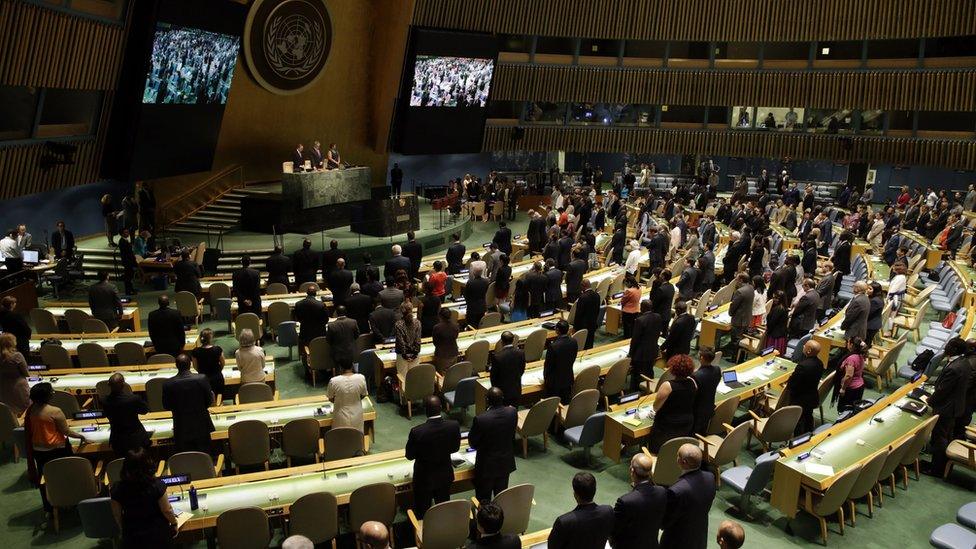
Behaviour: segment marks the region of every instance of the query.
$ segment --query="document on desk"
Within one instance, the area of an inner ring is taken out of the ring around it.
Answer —
[[[823,465],[815,463],[806,463],[806,470],[808,473],[827,476],[831,476],[834,474],[834,470],[832,466]]]
[[[638,427],[642,425],[642,422],[638,419],[634,417],[629,417],[623,421],[623,423],[634,426]]]

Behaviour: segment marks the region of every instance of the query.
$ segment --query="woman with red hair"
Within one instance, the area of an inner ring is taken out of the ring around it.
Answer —
[[[667,362],[667,369],[674,378],[660,383],[652,406],[656,412],[647,448],[654,454],[658,453],[662,445],[670,439],[692,435],[694,424],[694,405],[697,388],[695,381],[690,377],[694,370],[694,363],[689,355],[679,354],[671,357]]]

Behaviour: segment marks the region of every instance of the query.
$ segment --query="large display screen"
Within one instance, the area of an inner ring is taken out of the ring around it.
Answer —
[[[494,69],[494,60],[457,57],[417,56],[410,102],[410,107],[486,107]]]
[[[156,29],[142,100],[143,104],[226,104],[240,47],[239,37],[192,28],[187,28],[159,22]]]

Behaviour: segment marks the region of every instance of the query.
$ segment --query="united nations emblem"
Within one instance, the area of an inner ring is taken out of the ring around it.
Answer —
[[[331,48],[332,34],[332,24],[325,0],[255,0],[250,9],[245,30],[245,56],[252,75],[261,86],[274,93],[284,95],[300,93],[312,85],[322,73]]]

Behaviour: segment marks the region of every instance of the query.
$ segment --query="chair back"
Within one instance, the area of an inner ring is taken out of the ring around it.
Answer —
[[[283,301],[272,301],[268,307],[268,325],[270,329],[274,330],[282,323],[291,320],[291,309],[289,305]]]
[[[98,496],[100,489],[96,481],[91,463],[88,459],[76,456],[69,456],[52,460],[45,465],[44,470],[45,488],[48,500],[53,507],[63,508],[76,506],[80,501]]]
[[[151,412],[164,411],[163,400],[163,390],[162,388],[167,378],[160,378],[158,377],[149,379],[145,385],[147,404]]]
[[[823,378],[821,380],[818,385],[818,396],[821,404],[825,401],[830,392],[833,385],[833,381],[837,371],[833,371]]]
[[[355,343],[355,351],[357,356],[361,355],[362,352],[369,349],[373,349],[375,346],[375,342],[373,334],[369,333],[363,333],[365,334],[360,334]]]
[[[744,422],[733,429],[723,440],[716,451],[714,457],[711,461],[716,467],[720,467],[736,460],[744,445],[749,434],[750,426],[748,422]]]
[[[528,529],[532,503],[534,495],[534,484],[520,484],[508,488],[497,494],[492,501],[503,510],[504,521],[501,530],[502,534],[519,535],[524,534]]]
[[[262,509],[257,507],[243,507],[225,511],[219,514],[216,521],[217,540],[220,547],[239,549],[266,549],[270,543],[271,534],[268,522],[268,517]]]
[[[889,478],[900,464],[906,452],[909,448],[912,442],[914,437],[906,437],[903,441],[893,448],[887,453],[885,461],[879,472],[878,481]]]
[[[920,453],[928,442],[935,425],[938,420],[937,415],[926,420],[925,424],[917,431],[911,441],[908,445],[902,457],[900,465],[906,466],[914,463],[918,458]]]
[[[583,352],[588,335],[589,330],[584,328],[576,331],[572,335],[573,339],[577,342],[578,350]]]
[[[194,324],[195,323],[200,314],[200,308],[196,296],[192,293],[188,291],[180,291],[175,293],[175,299],[176,307],[180,314],[185,319],[193,319]]]
[[[275,283],[268,284],[265,293],[267,295],[282,295],[288,293],[288,289],[286,285],[282,283],[278,282],[273,282]]]
[[[68,333],[84,333],[84,321],[89,318],[91,318],[90,314],[80,309],[71,308],[73,309],[67,309],[64,314],[64,318],[68,326]]]
[[[848,499],[859,499],[867,495],[876,485],[879,479],[880,473],[887,460],[889,452],[886,449],[879,452],[866,463],[862,468],[848,495]]]
[[[802,407],[790,405],[780,408],[771,414],[763,427],[761,435],[763,441],[768,444],[786,441],[792,438],[794,431],[802,413]]]
[[[330,344],[325,336],[320,336],[313,339],[309,344],[309,352],[307,361],[309,370],[322,371],[331,371],[337,369],[333,359]]]
[[[584,390],[575,395],[570,402],[563,424],[565,428],[569,428],[582,425],[592,415],[596,412],[599,402],[600,393],[596,388]]]
[[[630,358],[623,358],[616,361],[610,368],[600,389],[603,396],[608,397],[621,394],[626,388],[627,375],[630,367]]]
[[[60,328],[56,319],[52,312],[41,308],[32,308],[29,313],[29,317],[35,333],[50,334],[60,333]]]
[[[572,388],[571,395],[575,397],[578,394],[584,391],[592,389],[598,389],[600,372],[600,367],[596,365],[591,365],[583,369],[575,376]]]
[[[578,445],[585,447],[589,447],[594,445],[603,441],[606,421],[606,412],[597,412],[588,417],[583,424],[578,443]]]
[[[333,539],[339,534],[338,505],[335,495],[325,492],[314,492],[302,496],[290,506],[289,517],[289,535],[303,535],[317,545]]]
[[[144,365],[146,362],[146,355],[144,346],[132,341],[124,341],[118,343],[114,346],[114,350],[118,363],[123,366],[136,365]]]
[[[69,352],[63,346],[51,344],[42,344],[40,348],[40,354],[42,363],[46,365],[51,369],[65,369],[72,368],[73,364]]]
[[[425,363],[414,367],[408,370],[405,377],[404,386],[402,389],[404,402],[408,401],[412,402],[421,400],[433,394],[434,390],[434,382],[436,370],[432,364]]]
[[[120,480],[121,480],[121,474],[124,458],[118,458],[108,462],[105,466],[105,477],[107,478],[110,485],[114,484]]]
[[[470,502],[463,500],[454,500],[440,503],[428,509],[424,516],[422,532],[422,546],[431,549],[444,549],[461,547],[465,545],[469,534],[469,522],[468,518],[471,510]]]
[[[392,525],[397,513],[396,494],[396,488],[394,484],[387,482],[378,483],[365,485],[355,489],[351,494],[349,500],[349,522],[351,531],[358,531],[364,522],[373,521],[381,522],[388,527]]]
[[[712,290],[708,288],[702,295],[699,299],[696,306],[695,311],[695,318],[700,321],[706,311],[712,296]]]
[[[486,291],[485,300],[486,306],[489,310],[497,307],[498,303],[496,289],[496,282],[490,282]],[[479,326],[483,328],[497,325],[501,323],[501,316],[498,312],[498,324],[490,324],[486,325],[485,320],[489,315],[495,313],[486,313]]]
[[[211,295],[211,301],[212,306],[211,313],[213,320],[220,320],[230,322],[232,318],[232,309],[233,301],[230,297],[216,299]]]
[[[623,291],[623,285],[625,278],[626,273],[620,273],[612,279],[611,283],[608,290],[608,295],[614,295]]]
[[[72,418],[74,414],[81,411],[81,408],[75,395],[64,391],[54,391],[51,399],[50,404],[61,409],[67,418]]]
[[[250,382],[240,386],[238,393],[238,404],[244,404],[274,401],[274,391],[270,386],[263,382]]]
[[[603,278],[597,285],[596,290],[597,294],[601,297],[601,301],[605,301],[609,293],[610,288],[612,280],[608,278]]]
[[[321,429],[318,420],[308,417],[288,421],[283,427],[281,435],[283,453],[288,457],[307,458],[316,454],[319,449],[319,441]]]
[[[249,312],[247,313],[240,314],[236,317],[235,324],[235,338],[239,338],[240,334],[243,329],[251,329],[257,341],[260,340],[263,335],[260,318],[254,313]]]
[[[102,346],[97,343],[90,342],[80,343],[77,349],[77,355],[81,368],[106,367],[110,366],[107,354]]]
[[[324,435],[324,441],[325,451],[323,457],[323,461],[332,461],[360,456],[365,454],[364,437],[363,433],[357,429],[350,427],[338,427],[326,431]]]
[[[724,424],[731,423],[735,412],[738,407],[740,399],[737,395],[724,400],[719,404],[715,406],[714,413],[705,432],[709,435],[725,433]]]
[[[462,361],[455,364],[450,367],[444,376],[441,388],[441,391],[445,393],[454,391],[458,384],[461,380],[472,376],[472,364],[466,361]]]
[[[577,302],[573,302],[566,317],[567,322],[571,325],[575,325],[575,319],[577,308],[578,300]]]
[[[857,481],[862,469],[862,465],[855,465],[845,471],[827,488],[822,497],[813,507],[813,511],[816,515],[823,516],[829,515],[835,513],[848,499],[855,482]]]
[[[243,420],[232,424],[228,431],[228,435],[231,460],[238,466],[243,465],[253,465],[266,463],[270,456],[270,442],[268,425],[258,420]]]
[[[78,503],[78,510],[84,535],[90,539],[114,539],[122,533],[114,516],[110,497],[96,497],[83,500]]]
[[[776,451],[771,451],[760,455],[756,458],[755,465],[744,487],[743,494],[748,496],[760,493],[764,490],[769,483],[772,477],[775,465],[781,455]]]
[[[677,464],[678,449],[685,444],[693,444],[700,447],[700,443],[696,439],[689,437],[677,437],[667,441],[661,446],[657,455],[653,470],[652,479],[655,484],[665,486],[669,486],[675,483],[683,472]]]
[[[157,353],[150,356],[147,360],[147,364],[170,364],[175,365],[175,357],[167,353]]]
[[[213,282],[209,288],[209,299],[212,304],[217,300],[222,299],[231,299],[231,287],[225,282]]]
[[[492,327],[497,326],[501,324],[501,313],[497,312],[489,312],[484,315],[479,324],[478,329],[483,329]]]
[[[525,437],[541,435],[547,430],[555,415],[560,401],[559,397],[551,397],[542,400],[533,405],[529,410],[526,416],[520,431]]]
[[[108,334],[110,331],[106,324],[102,320],[94,318],[88,318],[83,321],[82,333],[87,334]]]
[[[490,349],[489,340],[481,339],[472,343],[465,351],[465,360],[471,363],[473,373],[480,373],[486,371]]]
[[[195,451],[188,451],[175,454],[170,457],[166,463],[167,469],[171,475],[176,475],[187,474],[192,482],[217,477],[217,472],[211,457],[206,453]]]
[[[276,330],[277,340],[277,344],[282,347],[293,347],[299,344],[297,322],[289,320],[277,324]]]
[[[661,386],[664,382],[676,379],[674,375],[669,368],[663,371],[661,376],[658,380],[654,391],[655,393],[659,391]]]
[[[525,359],[527,363],[541,360],[545,347],[549,331],[544,328],[538,328],[530,333],[525,339],[524,348]]]

